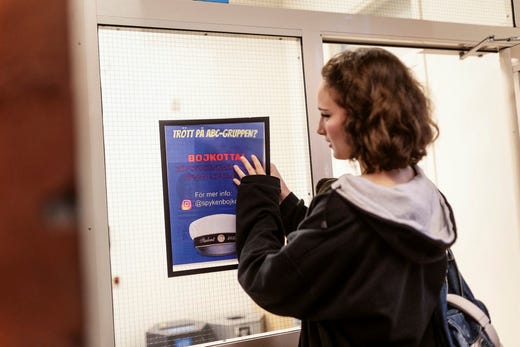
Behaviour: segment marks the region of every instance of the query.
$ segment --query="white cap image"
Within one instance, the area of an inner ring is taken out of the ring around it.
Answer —
[[[236,252],[235,242],[236,238],[235,225],[235,214],[215,214],[200,218],[192,222],[189,226],[189,233],[194,242],[194,246],[202,255],[211,256],[220,256],[232,254]]]

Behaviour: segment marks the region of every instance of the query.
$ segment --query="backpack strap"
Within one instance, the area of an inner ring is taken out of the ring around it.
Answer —
[[[468,315],[481,325],[493,344],[498,347],[502,346],[502,345],[495,329],[491,323],[489,318],[484,311],[483,311],[477,306],[469,300],[461,296],[453,294],[447,294],[447,302],[453,306],[459,309],[464,313]]]
[[[461,274],[459,270],[453,253],[450,247],[446,250],[447,261],[446,280],[449,285],[449,293],[453,293],[463,297],[466,297],[464,282]],[[467,293],[472,296],[472,293]]]

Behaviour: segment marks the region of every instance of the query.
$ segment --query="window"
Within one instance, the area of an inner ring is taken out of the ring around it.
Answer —
[[[300,197],[310,197],[312,192],[310,170],[307,123],[300,38],[278,37],[104,26],[99,26],[99,43],[107,194],[111,268],[113,279],[113,306],[116,346],[141,346],[145,341],[145,333],[153,341],[159,341],[167,335],[177,337],[182,345],[294,326],[294,319],[271,316],[258,308],[241,289],[236,279],[236,270],[224,271],[169,278],[166,271],[165,231],[159,135],[159,120],[230,118],[266,116],[270,118],[271,159],[285,176],[288,183]]]

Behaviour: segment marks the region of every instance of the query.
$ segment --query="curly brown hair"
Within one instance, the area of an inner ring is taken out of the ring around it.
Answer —
[[[366,173],[391,170],[417,164],[426,154],[426,147],[438,137],[439,130],[432,118],[431,105],[421,85],[413,76],[411,72],[395,55],[381,48],[359,48],[352,51],[345,51],[331,58],[322,68],[322,76],[327,86],[331,88],[337,104],[348,111],[344,126],[347,134],[347,141],[352,150],[351,158],[359,161]]]

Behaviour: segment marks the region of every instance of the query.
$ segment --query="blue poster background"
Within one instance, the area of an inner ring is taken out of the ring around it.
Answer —
[[[163,125],[164,147],[166,159],[167,193],[170,220],[171,260],[173,266],[178,265],[229,259],[236,259],[236,254],[220,256],[208,256],[199,253],[195,247],[192,239],[189,234],[189,226],[193,221],[206,216],[217,214],[235,214],[237,186],[231,181],[235,176],[232,166],[236,164],[242,165],[239,159],[242,154],[249,158],[254,153],[265,164],[265,122],[239,122],[235,123],[198,124],[188,125]]]

